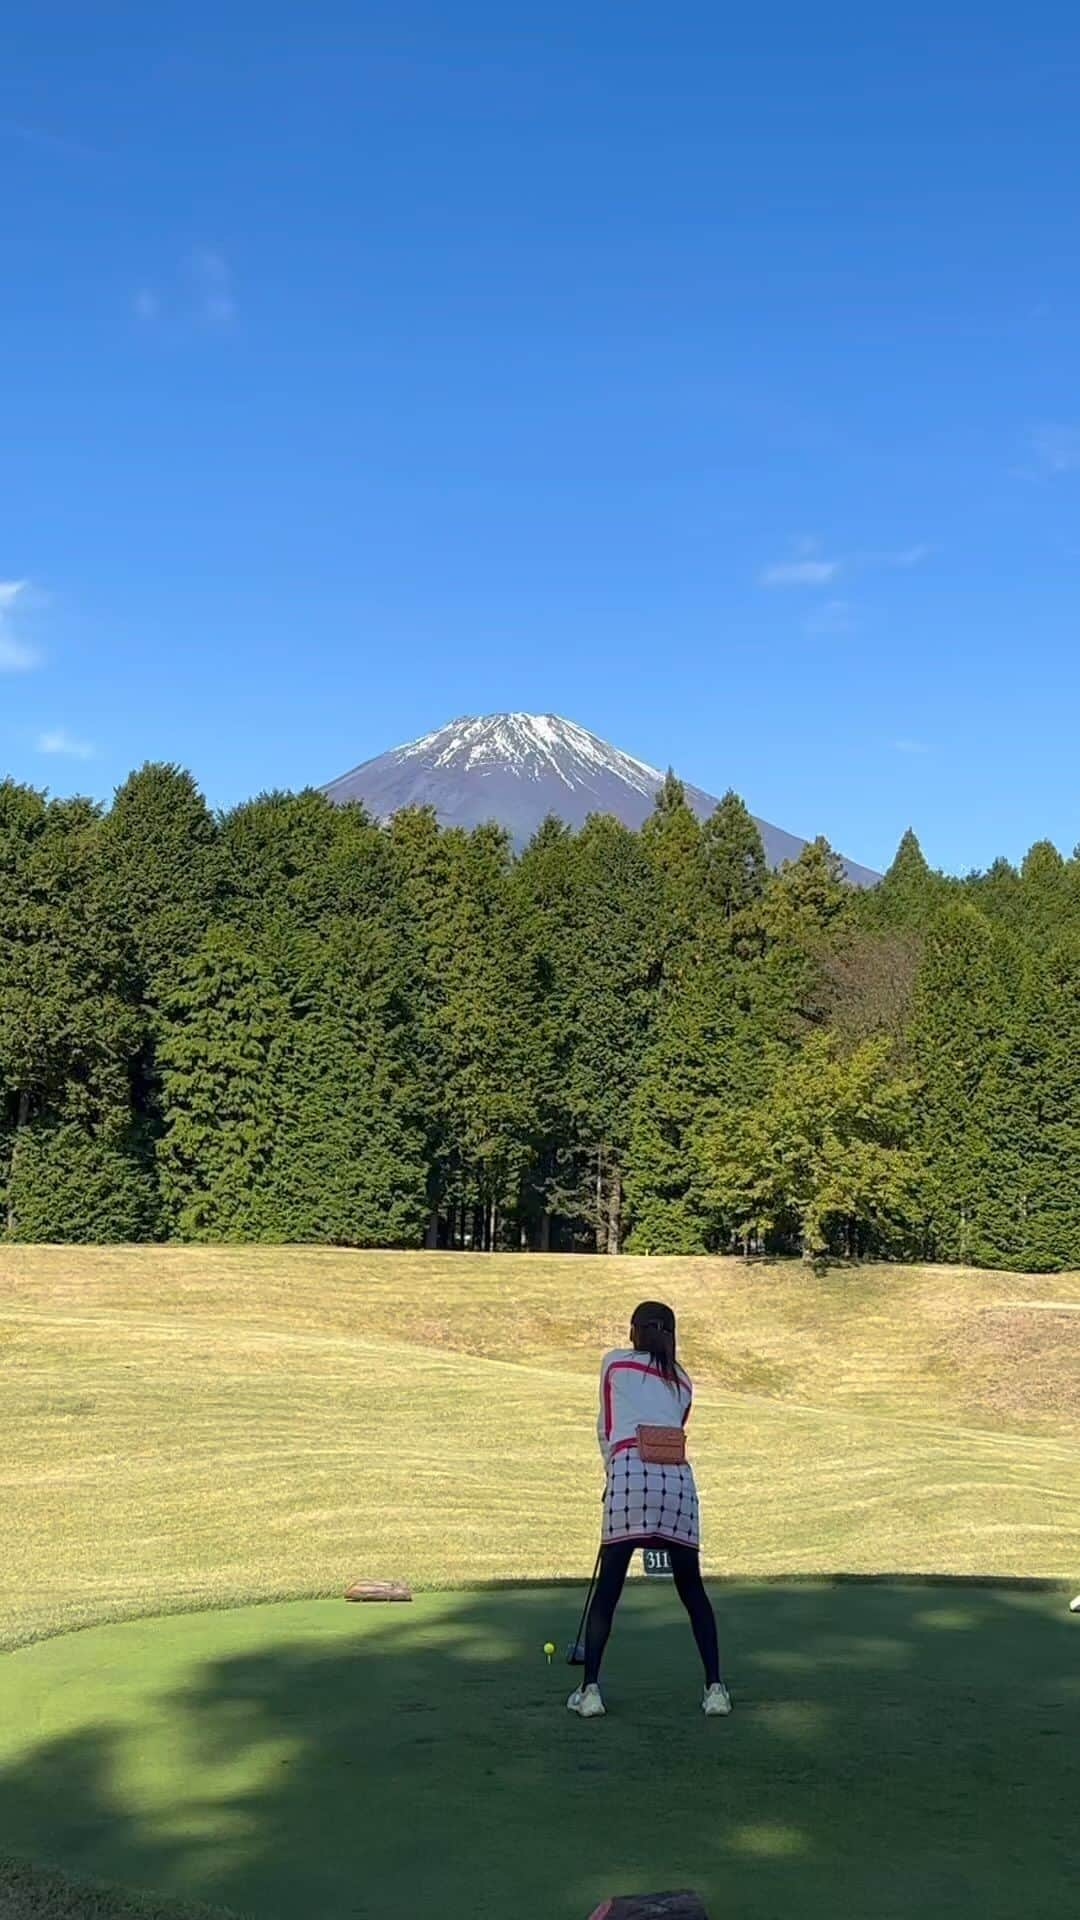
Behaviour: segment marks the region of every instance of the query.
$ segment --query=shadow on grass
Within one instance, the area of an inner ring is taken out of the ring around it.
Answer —
[[[27,1744],[0,1773],[0,1845],[67,1869],[280,1920],[409,1920],[428,1912],[453,1919],[581,1920],[605,1893],[649,1886],[697,1885],[712,1913],[750,1920],[856,1915],[862,1920],[1063,1920],[1075,1910],[1080,1857],[1080,1629],[1059,1592],[950,1585],[825,1582],[714,1589],[737,1706],[730,1722],[705,1722],[695,1708],[700,1684],[688,1630],[670,1588],[633,1588],[619,1614],[604,1675],[610,1717],[583,1725],[562,1710],[573,1674],[542,1659],[544,1640],[566,1643],[576,1623],[579,1593],[533,1589],[424,1597],[411,1608],[367,1609],[320,1601],[154,1623],[129,1640],[132,1659],[111,1720],[108,1671],[87,1685],[87,1725]],[[108,1629],[112,1662],[132,1627]]]

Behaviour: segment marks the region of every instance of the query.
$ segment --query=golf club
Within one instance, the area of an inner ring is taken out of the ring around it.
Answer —
[[[589,1584],[578,1630],[574,1640],[568,1645],[566,1655],[567,1664],[574,1666],[584,1664],[585,1656],[583,1636],[588,1613],[599,1572],[602,1550],[602,1546],[598,1551]]]

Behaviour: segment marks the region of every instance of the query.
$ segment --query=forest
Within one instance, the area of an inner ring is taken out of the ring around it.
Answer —
[[[256,1242],[648,1254],[795,1253],[807,1260],[918,1259],[1043,1271],[1080,1266],[1080,859],[1038,842],[1018,869],[1004,860],[959,880],[932,871],[909,832],[879,888],[854,891],[824,839],[778,872],[768,872],[754,821],[732,792],[702,824],[670,775],[640,833],[600,815],[575,834],[551,819],[518,857],[500,829],[442,830],[428,811],[399,813],[387,826],[311,792],[267,794],[218,816],[183,769],[148,764],[125,781],[109,808],[0,783],[0,1229],[19,1242]]]

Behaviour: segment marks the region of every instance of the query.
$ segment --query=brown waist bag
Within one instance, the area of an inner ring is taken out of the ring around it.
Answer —
[[[637,1429],[637,1445],[639,1456],[643,1463],[665,1466],[680,1466],[686,1462],[686,1442],[684,1428],[652,1425],[639,1425]]]

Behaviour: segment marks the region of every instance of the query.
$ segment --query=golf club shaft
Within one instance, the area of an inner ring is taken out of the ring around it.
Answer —
[[[589,1584],[578,1630],[573,1644],[575,1649],[581,1644],[588,1614],[598,1577],[603,1549],[602,1545],[598,1549],[597,1554]]]

